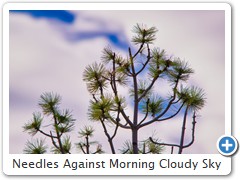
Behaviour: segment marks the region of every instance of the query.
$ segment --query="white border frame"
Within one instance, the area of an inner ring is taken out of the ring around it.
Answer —
[[[225,87],[225,135],[231,135],[231,6],[226,3],[6,3],[3,8],[3,163],[3,172],[8,175],[85,175],[228,175],[231,171],[231,159],[218,154],[194,155],[125,155],[67,155],[27,155],[19,154],[17,155],[9,154],[9,77],[9,10],[37,10],[41,9],[48,10],[59,10],[57,9],[66,10],[225,10]],[[59,168],[53,171],[52,169],[47,170],[45,169],[12,169],[12,162],[13,158],[21,158],[29,161],[33,160],[37,161],[42,158],[49,159],[53,161],[61,161],[67,158],[73,161],[77,158],[89,159],[94,158],[96,161],[101,159],[118,158],[128,160],[145,159],[168,158],[172,160],[179,159],[183,160],[192,159],[200,162],[203,159],[207,158],[222,162],[224,168],[220,171],[205,170],[199,171],[189,171],[189,169],[163,169],[163,171],[151,171],[151,172],[140,169],[132,171],[124,170],[112,170],[108,169],[105,171],[92,171],[92,169],[83,171],[71,171]]]

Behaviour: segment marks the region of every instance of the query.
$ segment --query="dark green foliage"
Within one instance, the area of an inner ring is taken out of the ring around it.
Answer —
[[[166,63],[167,59],[166,57],[166,53],[164,49],[160,51],[160,49],[158,48],[154,48],[152,51],[152,58],[149,62],[149,66],[148,69],[150,77],[155,78],[161,77],[165,74],[164,73],[170,64],[169,65]]]
[[[189,107],[192,111],[196,111],[202,109],[204,107],[205,101],[205,95],[204,91],[200,88],[193,86],[191,87],[181,87],[180,92],[178,92],[178,96],[184,104]]]
[[[164,146],[160,146],[152,142],[148,139],[146,141],[145,139],[143,146],[144,146],[143,151],[144,149],[143,154],[161,154],[163,152],[164,148]],[[153,139],[156,141],[154,142],[159,142],[161,141],[157,139]]]
[[[173,83],[173,84],[177,82],[175,81],[187,81],[192,73],[194,73],[193,69],[189,67],[188,63],[179,59],[178,57],[177,59],[175,59],[172,63],[171,67],[168,71],[169,75],[169,81]]]
[[[132,42],[136,44],[142,44],[146,43],[151,44],[156,39],[155,35],[157,31],[158,30],[154,27],[146,28],[148,27],[143,27],[143,24],[142,26],[138,24],[135,27],[134,25],[133,31],[135,34],[132,39]]]
[[[24,150],[23,149],[24,153],[29,154],[42,154],[46,153],[47,146],[45,145],[43,144],[45,144],[44,140],[40,139],[41,140],[37,139],[36,140],[32,142],[28,141],[27,141],[25,149]]]
[[[30,122],[26,123],[23,127],[24,131],[27,131],[30,135],[34,136],[37,132],[49,138],[53,145],[52,152],[65,154],[66,153],[70,153],[71,146],[70,137],[68,136],[62,136],[70,132],[73,130],[74,126],[75,118],[74,120],[71,113],[68,109],[64,110],[60,110],[61,96],[57,94],[46,92],[48,93],[44,93],[40,96],[39,105],[42,111],[42,115],[39,111],[38,113],[33,113],[33,118]],[[46,152],[46,148],[42,145],[43,141],[35,141],[37,142],[33,143],[28,142],[24,151],[25,152],[32,152],[34,148],[36,151],[39,150],[39,152],[44,153]],[[52,130],[48,131],[44,130],[44,128],[42,125],[43,121],[46,121],[47,118],[49,122],[50,120],[50,125],[52,126]],[[46,117],[42,116],[45,115]]]
[[[37,112],[39,113],[33,113],[33,119],[27,123],[23,126],[24,131],[27,131],[31,136],[32,134],[32,136],[36,134],[40,128],[43,120],[43,116],[42,118],[41,113]]]
[[[57,113],[59,104],[60,104],[61,100],[61,99],[60,95],[52,93],[51,91],[51,93],[47,92],[48,93],[44,93],[40,96],[39,105],[41,108],[44,115],[51,115]]]
[[[74,127],[74,123],[75,119],[73,119],[72,115],[68,109],[67,110],[63,110],[62,113],[57,113],[56,115],[57,125],[56,123],[55,127],[59,132],[64,133],[70,132],[72,131]]]
[[[101,154],[105,152],[103,151],[101,146],[98,142],[94,141],[90,141],[90,138],[93,137],[94,130],[92,126],[86,126],[78,132],[80,136],[79,137],[83,140],[76,144],[77,148],[80,149],[81,152],[85,154]],[[93,152],[92,152],[89,150],[93,148],[91,147],[95,147],[97,149]]]
[[[163,152],[164,148],[164,146],[160,145],[160,146],[155,143],[154,143],[148,139],[146,140],[145,140],[139,143],[139,148],[138,146],[139,154],[161,154]],[[123,147],[120,151],[122,154],[134,154],[133,148],[132,144],[130,140],[124,142]],[[161,142],[157,139],[154,139],[155,142]]]
[[[78,133],[80,136],[80,138],[85,137],[85,136],[92,137],[93,135],[94,130],[92,126],[85,126],[85,127],[78,132]]]
[[[162,98],[156,95],[152,95],[151,97],[146,100],[147,101],[143,103],[144,105],[142,106],[142,110],[144,113],[148,113],[153,117],[154,117],[158,114],[161,113],[162,109],[163,111],[163,99],[160,99]]]
[[[150,84],[150,82],[146,80],[141,80],[141,78],[138,82],[138,86],[137,91],[138,89],[138,94],[139,96],[143,95],[144,98],[149,98],[149,97],[152,93],[153,92],[152,89],[148,90],[147,93],[145,93]],[[133,86],[130,90],[130,96],[134,97],[135,93],[134,88]]]
[[[105,78],[104,78],[106,75],[106,70],[103,64],[99,64],[95,63],[93,64],[88,66],[84,72],[83,76],[83,80],[86,81],[87,81],[87,87],[89,92],[92,93],[96,93],[98,90],[103,91],[103,89],[107,87],[107,82]]]
[[[108,118],[111,115],[108,113],[111,113],[114,104],[114,100],[113,102],[112,98],[108,97],[104,97],[102,98],[97,101],[90,101],[89,115],[89,119],[91,120],[95,120],[98,121],[102,119]]]
[[[70,153],[71,147],[72,149],[72,144],[70,140],[70,136],[65,136],[64,138],[63,136],[62,143],[62,148],[65,153]],[[62,151],[60,149],[53,146],[51,151],[55,154],[62,154]]]

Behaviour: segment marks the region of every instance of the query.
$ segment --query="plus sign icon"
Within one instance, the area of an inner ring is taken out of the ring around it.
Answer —
[[[225,156],[230,156],[234,154],[238,148],[238,143],[236,139],[232,136],[222,136],[218,139],[217,144],[217,148],[219,152],[220,153]]]

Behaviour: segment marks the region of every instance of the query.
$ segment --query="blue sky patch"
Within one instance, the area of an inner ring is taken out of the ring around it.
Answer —
[[[102,37],[106,38],[110,43],[119,48],[125,50],[130,46],[128,41],[126,39],[128,38],[122,38],[126,40],[121,40],[120,36],[125,36],[125,35],[118,32],[99,31],[100,30],[92,31],[92,30],[88,32],[87,31],[81,32],[81,31],[70,34],[68,35],[70,35],[69,39],[78,41]],[[74,22],[75,18],[76,18],[74,14],[69,11],[61,10],[11,10],[10,13],[20,13],[25,14],[37,19],[39,18],[48,19],[52,19],[57,20],[70,25]]]
[[[105,38],[115,46],[121,49],[126,50],[131,45],[126,41],[128,40],[122,40],[121,41],[120,36],[125,36],[124,34],[112,32],[97,31],[94,31],[90,32],[79,32],[72,34],[71,33],[71,37],[68,37],[72,40],[76,40],[74,41],[83,40],[92,39],[101,37]],[[126,39],[128,38],[124,38],[122,39]]]
[[[69,24],[73,23],[75,19],[75,15],[69,12],[70,11],[60,10],[12,10],[9,12],[14,13],[21,13],[30,15],[35,18],[45,18],[58,20],[63,22]]]

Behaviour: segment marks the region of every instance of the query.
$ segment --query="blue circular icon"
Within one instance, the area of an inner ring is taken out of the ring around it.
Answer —
[[[217,143],[217,147],[219,152],[220,153],[225,156],[230,156],[234,154],[238,148],[238,143],[236,139],[232,136],[222,136],[218,139]]]

